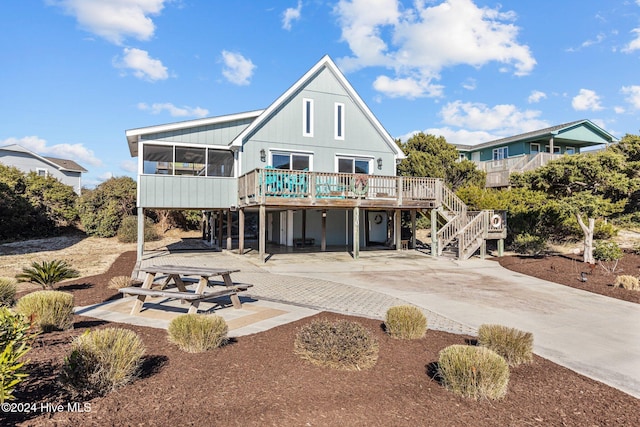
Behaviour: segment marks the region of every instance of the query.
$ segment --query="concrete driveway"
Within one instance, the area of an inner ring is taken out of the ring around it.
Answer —
[[[432,258],[414,251],[406,252],[361,252],[361,258],[355,262],[345,254],[276,254],[265,265],[253,264],[272,274],[331,281],[347,286],[374,291],[412,304],[474,328],[486,323],[497,323],[534,333],[534,352],[539,355],[591,378],[607,384],[640,398],[640,305],[602,296],[526,276],[503,268],[495,261],[474,259],[465,261]]]

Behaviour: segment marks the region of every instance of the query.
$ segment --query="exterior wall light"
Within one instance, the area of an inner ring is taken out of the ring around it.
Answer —
[[[266,151],[263,149],[261,149],[260,152],[260,158],[261,162],[266,162]]]
[[[382,159],[381,157],[377,159],[377,166],[379,170],[382,169]]]

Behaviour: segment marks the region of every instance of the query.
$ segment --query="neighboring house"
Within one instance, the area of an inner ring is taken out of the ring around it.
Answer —
[[[41,156],[17,144],[0,147],[0,163],[9,166],[13,166],[25,173],[34,172],[41,176],[51,176],[62,182],[63,184],[71,186],[79,196],[81,192],[81,174],[87,172],[87,170],[72,160]]]
[[[433,227],[431,247],[434,254],[441,254],[443,249],[458,242],[458,255],[464,259],[483,247],[484,238],[503,239],[504,218],[494,219],[494,227],[488,233],[489,213],[469,213],[462,202],[439,179],[396,177],[396,165],[405,155],[329,57],[325,56],[266,109],[129,130],[126,135],[131,155],[138,158],[138,258],[143,256],[144,209],[197,209],[206,213],[205,236],[230,250],[232,243],[232,225],[237,219],[239,251],[244,252],[246,215],[257,217],[258,250],[264,260],[267,242],[289,247],[312,246],[324,250],[329,246],[351,247],[356,259],[361,246],[386,245],[398,249],[415,244],[415,219],[418,211],[430,210]],[[401,211],[410,211],[414,230],[411,238],[401,235]],[[223,222],[227,220],[226,245],[223,245]]]
[[[509,187],[509,175],[513,172],[522,172],[540,167],[552,160],[564,155],[571,155],[580,153],[584,148],[601,145],[607,145],[618,140],[606,131],[588,120],[580,120],[476,145],[469,145],[455,144],[462,157],[472,161],[477,164],[479,168],[487,172],[486,187]]]

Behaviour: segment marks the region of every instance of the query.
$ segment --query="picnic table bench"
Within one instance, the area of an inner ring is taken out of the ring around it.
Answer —
[[[147,297],[162,297],[180,299],[183,303],[190,302],[189,313],[197,313],[200,301],[225,296],[230,296],[234,308],[238,309],[242,307],[238,293],[246,290],[253,285],[247,284],[234,284],[230,277],[231,273],[241,271],[227,269],[172,265],[153,265],[139,269],[146,274],[142,287],[128,287],[122,288],[118,291],[125,295],[133,295],[137,296],[131,311],[131,315],[135,315],[140,312]],[[209,279],[216,276],[222,276],[224,289],[212,292],[205,292],[206,288],[210,284]],[[188,291],[182,279],[187,276],[199,276],[198,283],[194,292]],[[166,274],[166,278],[159,289],[151,289],[157,274]],[[177,291],[165,290],[165,287],[172,281],[176,284]]]

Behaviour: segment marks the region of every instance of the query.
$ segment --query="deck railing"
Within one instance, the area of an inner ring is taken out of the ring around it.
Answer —
[[[359,174],[296,171],[273,169],[256,169],[240,177],[238,181],[239,200],[241,205],[256,203],[263,203],[269,198],[289,198],[322,200],[323,199],[351,199],[386,200],[401,206],[403,201],[440,200],[442,196],[440,190],[444,187],[439,179],[431,178],[384,176]]]

